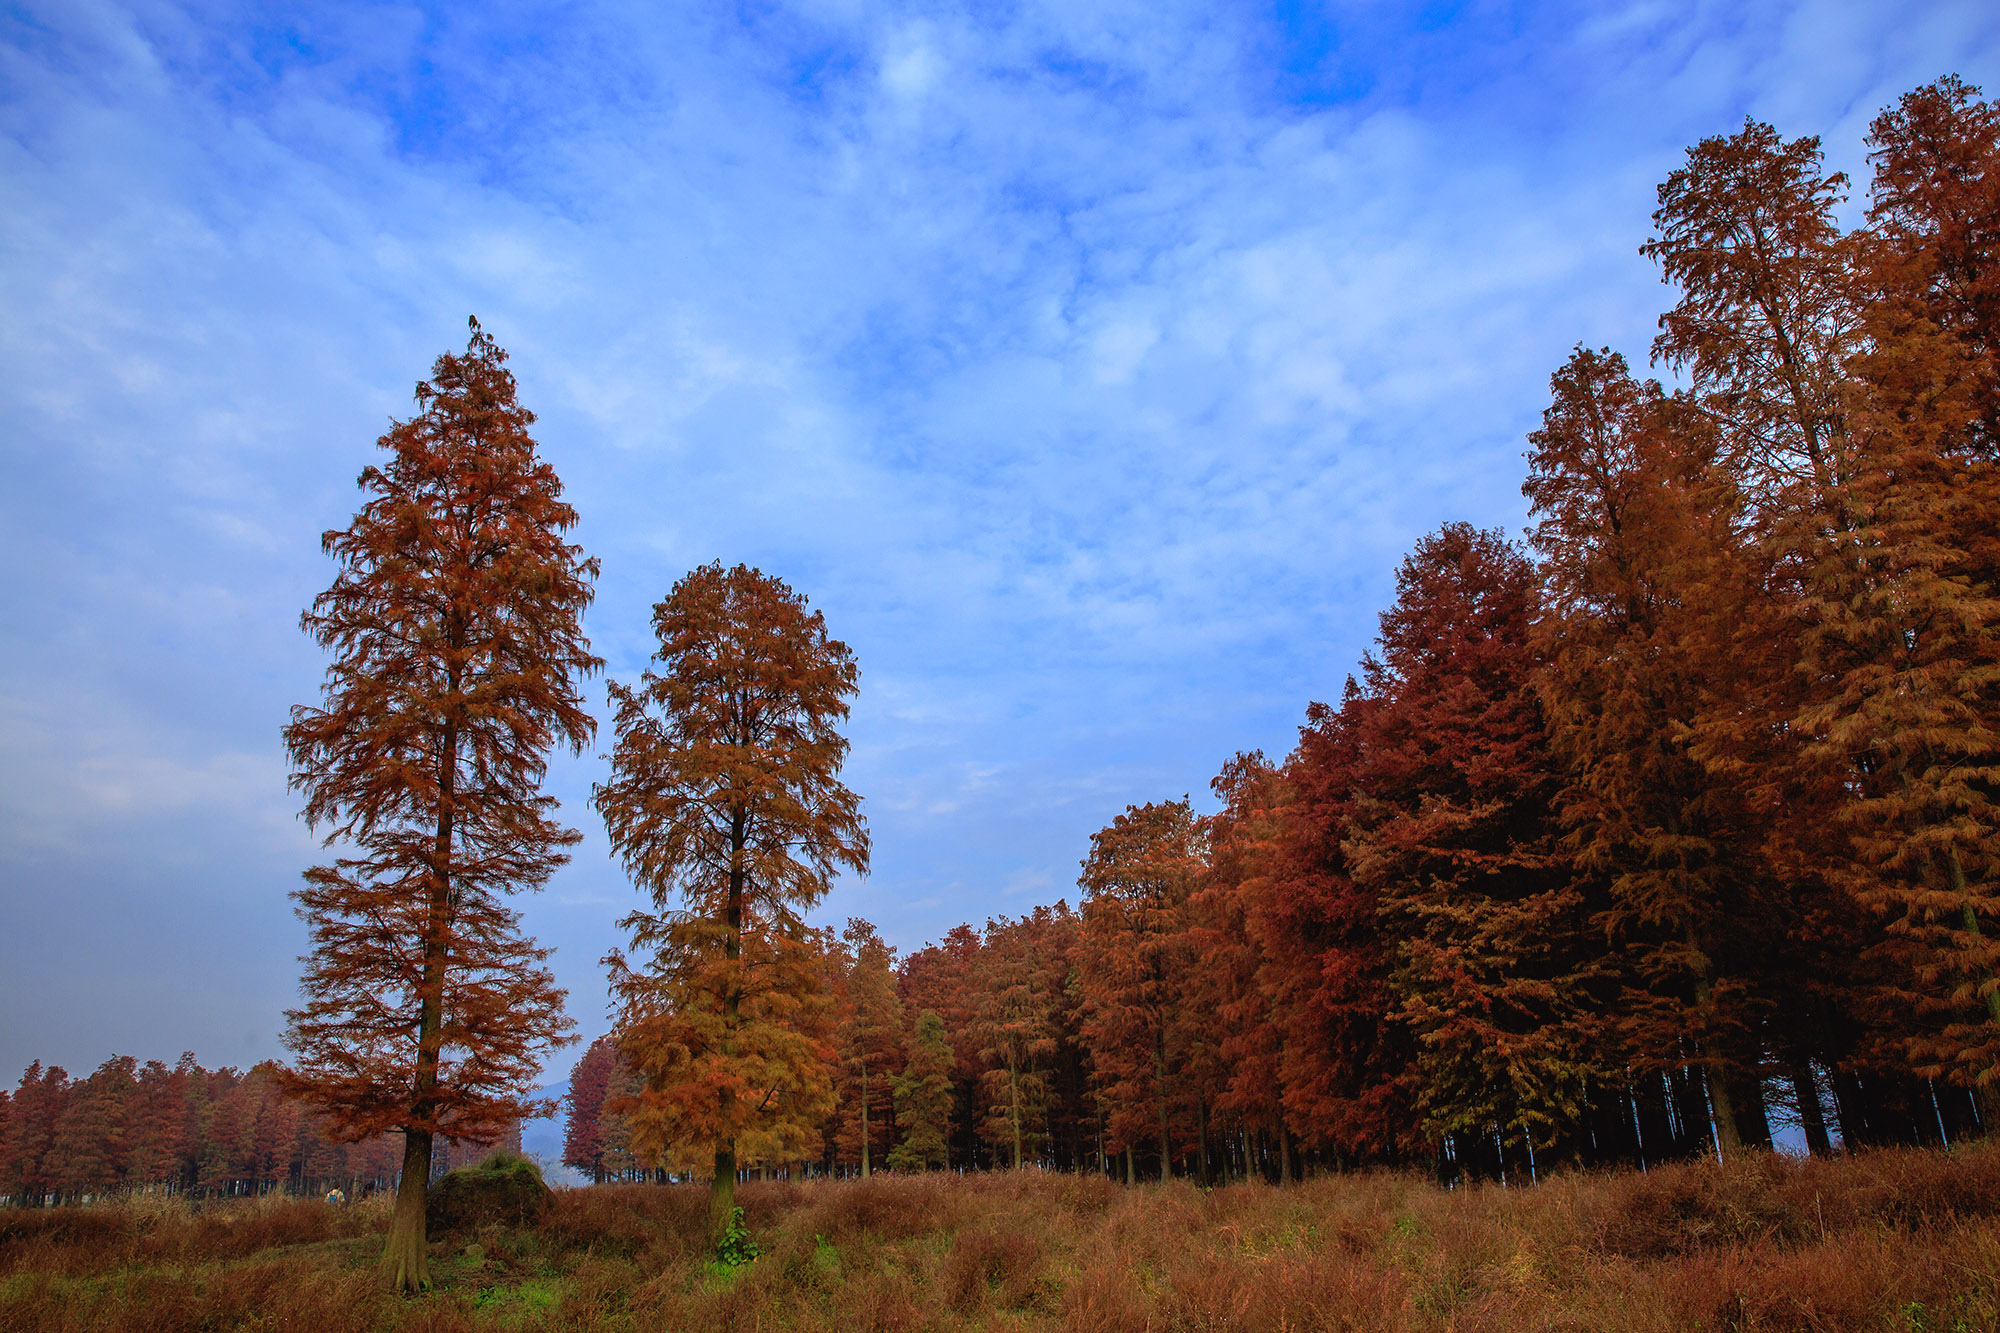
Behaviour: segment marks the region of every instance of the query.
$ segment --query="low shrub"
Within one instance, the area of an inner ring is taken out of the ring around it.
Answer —
[[[431,1234],[471,1232],[487,1225],[522,1227],[541,1221],[554,1197],[535,1162],[505,1151],[494,1153],[476,1166],[450,1171],[427,1190],[426,1225]]]

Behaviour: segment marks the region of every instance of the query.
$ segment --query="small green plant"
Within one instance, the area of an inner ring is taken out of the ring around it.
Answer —
[[[838,1249],[822,1235],[815,1234],[814,1240],[815,1246],[811,1264],[822,1278],[836,1280],[841,1276],[843,1266]]]
[[[753,1261],[761,1252],[761,1247],[744,1224],[744,1210],[739,1206],[733,1209],[731,1220],[718,1247],[717,1258],[719,1262],[732,1268]]]

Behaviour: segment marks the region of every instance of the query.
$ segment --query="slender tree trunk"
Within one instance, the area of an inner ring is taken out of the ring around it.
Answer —
[[[1808,1061],[1802,1060],[1794,1068],[1791,1075],[1794,1089],[1799,1105],[1802,1125],[1811,1156],[1831,1156],[1831,1146],[1823,1107],[1821,1103],[1816,1081]]]
[[[442,996],[445,980],[446,941],[451,919],[451,874],[456,766],[457,723],[446,720],[439,759],[438,818],[422,951],[423,969],[419,1011],[418,1046],[411,1108],[413,1121],[423,1126],[433,1114],[442,1040]],[[401,1292],[428,1290],[431,1285],[427,1252],[426,1211],[433,1142],[430,1129],[405,1127],[406,1153],[394,1212],[378,1269],[393,1290]],[[450,695],[458,693],[455,677],[449,683]]]
[[[1850,1152],[1876,1143],[1876,1136],[1867,1119],[1866,1104],[1858,1077],[1850,1070],[1843,1070],[1836,1066],[1833,1070],[1832,1077],[1836,1113],[1845,1149]]]
[[[1125,1163],[1125,1183],[1129,1186],[1136,1184],[1136,1166],[1134,1150],[1129,1144],[1124,1151]]]
[[[861,1140],[860,1147],[861,1177],[866,1180],[870,1175],[869,1126],[866,1057],[864,1052],[861,1065],[860,1094],[860,1118]]]
[[[1206,1108],[1205,1096],[1197,1095],[1197,1116],[1199,1163],[1199,1179],[1202,1186],[1207,1189],[1212,1183],[1209,1159],[1208,1120]],[[1227,1169],[1225,1162],[1225,1178]]]
[[[724,1050],[726,1055],[735,1055],[736,1035],[740,1022],[741,986],[734,966],[740,958],[742,920],[745,885],[744,857],[747,840],[745,812],[739,803],[732,816],[730,885],[725,917],[724,954],[730,965],[724,997]],[[711,1250],[719,1256],[728,1231],[734,1220],[737,1165],[735,1153],[736,1139],[733,1133],[717,1144],[710,1198],[709,1225]],[[733,1093],[720,1092],[719,1122],[728,1126],[734,1123],[735,1109]]]
[[[1280,1124],[1279,1129],[1280,1159],[1279,1182],[1281,1186],[1289,1186],[1291,1182],[1292,1170],[1291,1139],[1288,1126]]]
[[[719,1146],[714,1155],[709,1211],[709,1226],[712,1250],[719,1255],[725,1237],[734,1219],[736,1177],[738,1171],[733,1140],[725,1146]]]
[[[1171,1160],[1172,1148],[1170,1135],[1164,1028],[1156,1029],[1156,1046],[1155,1055],[1158,1122],[1161,1152],[1160,1181],[1165,1182],[1171,1178]]]
[[[1977,1114],[1980,1135],[1991,1138],[2000,1137],[2000,1088],[1992,1084],[1982,1084],[1970,1089]]]
[[[1018,1171],[1022,1165],[1023,1141],[1017,1069],[1015,1062],[1010,1057],[1009,1064],[1010,1114],[1013,1143],[1013,1168]]]
[[[1977,1136],[1977,1119],[1972,1091],[1956,1084],[1940,1084],[1932,1079],[1930,1089],[1946,1144],[1956,1147],[1966,1139]]]
[[[1703,1053],[1707,1058],[1703,1066],[1711,1106],[1717,1155],[1726,1160],[1740,1155],[1742,1147],[1725,1069],[1715,1049],[1713,1013],[1713,984],[1707,955],[1700,945],[1692,922],[1686,926],[1685,939],[1695,963],[1694,996],[1704,1033]]]
[[[1726,1081],[1714,1067],[1705,1067],[1701,1069],[1707,1087],[1712,1108],[1712,1121],[1715,1135],[1717,1156],[1721,1159],[1728,1160],[1741,1155],[1742,1145],[1736,1122],[1734,1105],[1729,1093]]]
[[[1769,1150],[1773,1144],[1761,1078],[1752,1072],[1732,1082],[1731,1099],[1737,1117],[1739,1141],[1747,1148]]]

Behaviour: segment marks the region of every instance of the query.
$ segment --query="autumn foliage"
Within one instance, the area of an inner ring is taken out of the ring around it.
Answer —
[[[1697,144],[1661,187],[1648,254],[1673,293],[1650,353],[1676,380],[1646,379],[1620,351],[1579,347],[1557,369],[1526,459],[1526,539],[1447,522],[1409,550],[1375,642],[1336,700],[1309,704],[1291,753],[1229,758],[1204,809],[1187,796],[1114,810],[1083,852],[1076,899],[962,926],[900,957],[868,922],[809,925],[835,874],[868,865],[859,798],[839,780],[856,663],[798,592],[748,567],[695,569],[654,610],[659,649],[639,681],[612,686],[618,742],[594,803],[645,902],[612,962],[620,1022],[575,1068],[565,1159],[597,1180],[707,1176],[708,1204],[671,1190],[580,1191],[559,1202],[542,1242],[576,1282],[575,1327],[619,1312],[704,1328],[783,1309],[794,1322],[998,1320],[1072,1327],[1776,1327],[1991,1326],[1993,1259],[2000,1054],[2000,111],[1950,78],[1911,93],[1872,124],[1870,210],[1849,230],[1817,144],[1755,123]],[[571,685],[595,665],[573,628],[593,568],[558,537],[570,525],[488,342],[447,359],[352,529],[328,537],[344,573],[307,621],[337,657],[323,708],[300,710],[289,735],[309,811],[344,847],[300,895],[315,931],[294,1071],[209,1072],[115,1060],[83,1081],[35,1066],[0,1104],[0,1188],[27,1202],[161,1185],[221,1191],[384,1174],[380,1134],[487,1136],[516,1113],[531,1051],[562,1035],[545,971],[499,895],[540,882],[573,840],[536,791],[542,753],[587,734]],[[724,1287],[702,1274],[740,1196],[777,1260]],[[519,535],[526,564],[480,563],[476,532]],[[1008,1167],[994,1179],[823,1181]],[[619,1293],[588,1263],[626,1262]],[[1790,1138],[1810,1159],[1758,1151]]]
[[[1450,522],[1414,545],[1375,643],[1336,702],[1311,704],[1290,756],[1237,755],[1213,782],[1214,814],[1182,800],[1133,805],[1091,839],[1079,900],[954,930],[895,964],[901,1030],[886,1028],[879,967],[822,939],[837,1005],[836,1108],[803,1164],[820,1171],[877,1163],[914,1129],[874,1071],[941,1038],[950,1068],[923,1075],[951,1100],[943,1157],[954,1167],[1039,1164],[1120,1176],[1296,1179],[1310,1171],[1396,1163],[1459,1178],[1536,1179],[1553,1167],[1735,1156],[1791,1133],[1809,1149],[1965,1140],[2000,1115],[2000,230],[2000,111],[1952,78],[1912,93],[1872,125],[1872,202],[1864,226],[1840,226],[1846,179],[1825,169],[1818,144],[1756,123],[1696,145],[1662,185],[1646,253],[1674,294],[1650,353],[1682,386],[1642,378],[1617,350],[1579,348],[1551,377],[1549,406],[1527,444],[1528,540]]]
[[[21,1204],[113,1198],[134,1193],[202,1198],[259,1195],[275,1191],[318,1193],[335,1187],[352,1194],[394,1186],[404,1147],[394,1135],[351,1141],[337,1136],[331,1124],[285,1094],[280,1071],[269,1061],[245,1070],[203,1068],[189,1052],[172,1065],[114,1055],[85,1077],[71,1078],[65,1069],[34,1063],[0,1105],[8,1130],[0,1133],[0,1198]],[[439,1143],[439,1155],[445,1162],[470,1156],[471,1146]],[[519,1130],[509,1125],[498,1135],[502,1142],[516,1142]]]
[[[652,906],[625,917],[635,961],[615,952],[608,960],[621,1012],[619,1053],[644,1083],[630,1107],[634,1147],[654,1157],[707,1166],[713,1183],[712,1228],[719,1243],[730,1222],[739,1151],[752,1163],[807,1157],[833,1104],[831,1066],[838,1057],[822,941],[804,920],[840,869],[866,872],[869,844],[857,797],[838,781],[848,744],[839,731],[858,673],[847,647],[827,634],[823,617],[785,584],[750,568],[709,565],[689,573],[654,609],[659,651],[635,687],[612,683],[617,735],[610,778],[593,794],[615,851]],[[848,990],[860,1002],[844,1036],[867,1109],[866,1074],[880,1056],[871,1031],[895,1015],[870,1010],[872,992],[857,975]]]
[[[407,1142],[397,1218],[383,1266],[398,1286],[424,1283],[423,1213],[433,1137],[483,1140],[536,1107],[523,1099],[547,1048],[568,1039],[570,1024],[540,948],[522,935],[507,895],[541,887],[580,836],[555,820],[555,801],[539,790],[552,747],[581,748],[595,729],[578,691],[597,666],[579,627],[598,566],[563,538],[577,519],[552,468],[539,455],[503,352],[474,322],[467,353],[442,355],[416,395],[419,412],[379,440],[389,458],[360,474],[367,500],[348,527],[326,533],[322,544],[341,572],[302,619],[305,630],[333,656],[319,706],[298,706],[284,735],[308,821],[341,856],[310,871],[296,896],[312,942],[286,1041],[298,1058],[284,1076],[291,1090],[341,1134],[357,1139],[399,1130]]]

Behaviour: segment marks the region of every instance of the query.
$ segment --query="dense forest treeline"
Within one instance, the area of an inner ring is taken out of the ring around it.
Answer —
[[[174,1065],[114,1055],[85,1078],[72,1079],[63,1068],[31,1065],[12,1094],[0,1089],[0,1202],[35,1203],[88,1199],[149,1190],[203,1197],[343,1189],[352,1195],[393,1185],[404,1155],[400,1136],[384,1135],[343,1143],[328,1135],[325,1126],[280,1088],[272,1061],[245,1070],[204,1068],[187,1052]],[[499,1145],[519,1149],[518,1125],[503,1133]],[[460,1159],[495,1145],[456,1145]],[[436,1169],[445,1170],[452,1154],[446,1152]]]
[[[1043,1165],[1123,1175],[1298,1175],[1303,1165],[1416,1164],[1452,1176],[1520,1178],[1558,1163],[1647,1163],[1760,1146],[1791,1125],[1815,1154],[1841,1145],[1944,1142],[1980,1133],[2000,1110],[2000,600],[2000,112],[1955,78],[1912,92],[1873,123],[1867,220],[1849,231],[1836,218],[1847,187],[1811,138],[1787,141],[1760,123],[1697,145],[1662,187],[1647,253],[1678,296],[1651,350],[1681,386],[1638,379],[1617,351],[1579,348],[1551,379],[1552,399],[1527,453],[1532,528],[1525,545],[1457,523],[1424,538],[1401,565],[1376,645],[1336,703],[1312,705],[1290,756],[1237,755],[1213,782],[1221,812],[1198,816],[1186,798],[1133,807],[1092,838],[1075,911],[1065,903],[955,931],[898,963],[865,922],[819,938],[832,1002],[797,1019],[837,1074],[838,1105],[818,1137],[823,1167]],[[677,1163],[634,1159],[618,1123],[631,1102],[607,1041],[584,1060],[571,1094],[570,1162],[612,1175]],[[738,1146],[746,1167],[815,1160],[796,1140]]]
[[[1551,403],[1527,443],[1528,539],[1447,523],[1405,558],[1375,645],[1336,702],[1311,704],[1290,755],[1237,754],[1214,780],[1216,814],[1173,799],[1131,807],[1091,838],[1077,899],[959,929],[900,960],[862,920],[837,933],[804,925],[837,868],[868,864],[858,797],[837,781],[857,667],[799,593],[753,569],[702,566],[654,609],[661,650],[637,686],[613,686],[619,743],[594,803],[622,861],[657,909],[628,917],[633,959],[612,955],[622,1029],[587,1050],[571,1083],[566,1160],[599,1178],[647,1173],[1012,1167],[1214,1180],[1366,1165],[1418,1166],[1448,1178],[1530,1178],[1552,1167],[1736,1156],[1793,1127],[1811,1151],[1978,1136],[2000,1111],[2000,111],[1954,78],[1912,92],[1873,122],[1866,220],[1841,226],[1846,178],[1826,172],[1818,144],[1757,125],[1698,144],[1661,188],[1648,254],[1676,295],[1650,351],[1677,383],[1638,378],[1618,351],[1580,348],[1551,377]],[[142,1186],[225,1191],[429,1175],[431,1136],[500,1130],[542,1049],[567,1033],[558,990],[498,893],[543,882],[575,840],[537,790],[544,748],[589,734],[576,682],[596,668],[575,620],[597,566],[558,538],[576,519],[534,451],[500,351],[475,325],[467,357],[441,357],[423,418],[385,437],[398,461],[363,482],[419,498],[468,476],[506,481],[553,574],[506,585],[561,594],[542,622],[556,647],[522,646],[511,602],[492,596],[499,655],[542,672],[530,702],[554,720],[537,739],[483,717],[516,778],[456,793],[434,837],[380,824],[383,859],[314,869],[301,896],[317,922],[305,1007],[290,1015],[297,1066],[215,1071],[113,1060],[83,1081],[36,1067],[0,1105],[0,1193],[31,1201]],[[297,711],[289,742],[328,828],[364,818],[355,789],[407,804],[401,773],[353,738],[433,723],[379,704],[380,665],[364,653],[340,664],[324,710]],[[320,603],[322,643],[401,605],[404,532],[372,507],[329,543],[359,552]],[[376,990],[420,999],[420,1015],[369,1003],[381,1055],[418,1034],[416,1062],[356,1070],[346,1007]],[[429,886],[422,977],[379,911],[409,883]],[[466,421],[511,422],[505,469],[461,467]],[[424,1278],[420,1187],[389,1245],[399,1285]],[[443,1057],[447,943],[471,978],[452,982],[455,1055]],[[459,754],[455,721],[422,753]],[[733,1216],[726,1189],[711,1202],[717,1236]]]

